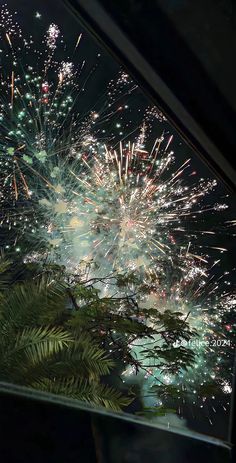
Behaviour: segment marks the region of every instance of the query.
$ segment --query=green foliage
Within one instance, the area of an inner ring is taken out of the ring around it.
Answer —
[[[0,260],[0,379],[68,396],[97,405],[101,405],[117,410],[128,405],[133,400],[130,394],[125,397],[120,392],[105,384],[106,377],[111,378],[112,369],[121,365],[133,365],[137,371],[153,366],[159,368],[160,373],[166,372],[174,374],[191,366],[194,360],[194,353],[189,349],[177,343],[181,340],[187,341],[195,334],[190,329],[187,319],[182,313],[165,310],[161,312],[154,308],[148,309],[138,307],[138,299],[131,289],[136,282],[132,273],[124,275],[112,274],[105,278],[87,278],[67,275],[65,267],[53,263],[40,265],[26,264],[25,269],[26,280],[19,283],[13,283],[7,274],[11,263]],[[119,296],[103,297],[100,289],[103,284],[119,287]],[[137,360],[132,350],[132,342],[144,338],[145,347],[141,352],[141,358]],[[145,416],[163,416],[164,408],[144,410]],[[175,396],[178,391],[167,387],[162,390],[158,388],[158,396],[170,393]]]
[[[117,330],[121,334],[130,334],[140,336],[151,336],[153,332],[153,329],[134,319],[130,318],[128,314],[119,314],[113,312],[116,307],[118,313],[118,304],[103,298],[101,299],[95,299],[92,303],[88,303],[83,306],[82,310],[74,312],[70,322],[71,326],[79,328],[83,326],[92,329],[99,328],[107,332]]]
[[[157,318],[160,324],[160,325],[164,327],[163,335],[167,334],[165,338],[172,342],[178,341],[180,339],[188,340],[196,333],[191,330],[185,316],[183,320],[183,312],[173,312],[169,310],[166,310],[162,312],[157,312]]]
[[[207,382],[200,385],[190,385],[192,384],[185,385],[185,387],[172,384],[163,384],[155,385],[151,387],[150,394],[155,394],[159,398],[166,401],[171,400],[176,400],[178,399],[185,400],[189,398],[191,400],[195,397],[199,396],[204,397],[208,397],[216,395],[221,392],[221,384],[216,382]]]
[[[160,385],[156,385],[152,386],[150,393],[155,394],[160,398],[164,400],[171,399],[177,399],[186,397],[186,390],[185,390],[179,386],[178,386],[171,384],[158,384]]]
[[[158,365],[161,371],[167,371],[172,374],[176,373],[181,369],[186,370],[193,364],[195,357],[194,352],[189,349],[182,346],[174,347],[164,343],[160,346],[155,346],[151,349],[141,351],[145,358],[158,359]]]
[[[75,284],[69,287],[69,295],[75,308],[68,321],[69,326],[78,332],[82,330],[89,330],[97,341],[112,352],[112,356],[119,359],[123,364],[135,366],[137,372],[143,368],[152,366],[159,367],[161,374],[165,371],[174,374],[191,366],[194,361],[194,351],[177,343],[181,341],[187,341],[196,334],[189,326],[186,315],[181,312],[166,310],[161,312],[154,308],[149,309],[139,308],[138,299],[131,290],[135,277],[131,274],[118,274],[110,275],[108,279],[98,278],[83,282],[78,278]],[[102,283],[110,284],[119,286],[119,296],[102,297],[100,290],[94,287],[94,283]],[[131,345],[134,341],[146,338],[145,347],[141,352],[142,359],[135,358]]]
[[[133,399],[123,396],[120,392],[109,386],[99,383],[90,383],[83,380],[82,382],[80,378],[70,377],[69,378],[63,379],[59,381],[54,381],[46,379],[42,381],[36,383],[35,386],[45,391],[58,394],[66,395],[72,398],[79,400],[84,401],[91,404],[99,406],[104,406],[113,410],[114,411],[120,411],[123,407],[127,407]]]
[[[116,277],[116,281],[117,287],[122,288],[127,288],[127,286],[132,284],[132,285],[136,284],[134,285],[140,284],[140,280],[134,272],[128,272],[130,273],[121,274],[117,274]]]
[[[44,275],[34,281],[11,285],[10,292],[5,285],[1,285],[0,310],[0,380],[6,381],[64,395],[88,402],[95,405],[101,405],[116,410],[120,410],[131,402],[131,397],[125,397],[118,391],[103,383],[103,377],[110,374],[115,363],[90,335],[76,331],[65,324],[63,319],[68,320],[68,310],[65,309],[68,296],[65,285]],[[1,274],[0,278],[1,282],[8,269],[8,264],[1,261],[0,266]]]
[[[8,271],[11,265],[11,261],[9,260],[5,260],[1,255],[0,258],[0,298],[1,296],[2,291],[6,290],[9,288],[10,276],[8,273]]]

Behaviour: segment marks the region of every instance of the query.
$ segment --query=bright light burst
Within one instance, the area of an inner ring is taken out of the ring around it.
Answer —
[[[187,217],[191,217],[203,212],[200,203],[202,198],[216,185],[216,181],[210,182],[201,181],[197,184],[190,187],[183,181],[183,175],[186,169],[190,169],[189,159],[175,171],[171,170],[171,166],[174,162],[173,151],[169,150],[170,141],[162,137],[157,139],[150,153],[135,143],[126,145],[121,144],[118,151],[105,148],[88,163],[86,159],[82,159],[87,171],[78,178],[72,169],[71,173],[76,177],[81,188],[81,193],[75,192],[76,195],[85,196],[82,214],[89,219],[91,232],[96,239],[96,247],[101,249],[105,258],[111,258],[114,265],[125,268],[137,268],[164,258],[172,259],[172,254],[176,252],[176,235],[183,232],[185,241],[191,238],[184,223]],[[188,257],[192,254],[188,248]],[[199,255],[199,260],[203,259]]]
[[[51,24],[42,42],[42,47],[38,49],[31,36],[27,39],[23,36],[20,27],[7,8],[3,6],[1,11],[0,34],[4,56],[4,66],[1,66],[0,125],[1,132],[0,147],[0,165],[2,170],[1,183],[1,201],[3,210],[8,209],[7,213],[1,215],[1,222],[7,223],[11,228],[15,226],[18,217],[24,222],[25,218],[15,208],[15,203],[27,205],[25,214],[32,213],[31,204],[26,200],[31,200],[31,187],[35,193],[37,183],[44,188],[50,185],[50,176],[47,166],[51,163],[56,167],[51,176],[55,176],[57,160],[80,158],[81,153],[92,153],[97,146],[97,137],[104,138],[103,121],[111,120],[113,116],[125,109],[120,106],[120,94],[116,87],[117,97],[110,96],[98,114],[93,108],[81,114],[79,103],[86,82],[93,71],[89,71],[89,75],[83,76],[84,60],[77,58],[76,62],[68,61],[62,58],[58,59],[56,53],[58,47],[65,48],[58,25]],[[77,52],[81,39],[81,33],[74,46]],[[48,181],[45,177],[49,175]]]
[[[49,28],[47,32],[47,43],[46,41],[48,48],[52,49],[50,50],[55,50],[56,48],[56,43],[58,38],[60,34],[60,30],[58,26],[55,24],[50,24]]]
[[[171,140],[163,137],[156,140],[150,152],[140,147],[139,141],[125,145],[120,144],[119,150],[109,149],[105,146],[89,155],[82,154],[79,163],[66,163],[60,167],[51,168],[50,179],[47,183],[48,188],[42,190],[45,196],[39,199],[39,203],[48,217],[53,236],[57,236],[55,243],[62,245],[63,251],[68,248],[76,262],[87,253],[96,259],[105,272],[112,268],[121,271],[131,270],[149,272],[152,268],[165,276],[168,267],[178,269],[188,275],[188,279],[194,279],[198,273],[202,274],[207,263],[206,257],[200,252],[196,253],[197,245],[191,243],[197,233],[209,235],[207,230],[201,230],[198,225],[198,216],[205,211],[216,211],[227,206],[216,204],[204,205],[205,196],[216,187],[216,181],[207,181],[201,180],[190,185],[185,180],[186,172],[192,173],[190,160],[185,161],[178,169],[174,169],[176,161],[170,147]]]

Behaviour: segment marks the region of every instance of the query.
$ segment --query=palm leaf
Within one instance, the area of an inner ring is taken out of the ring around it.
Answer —
[[[10,268],[11,264],[11,261],[4,258],[4,256],[0,254],[0,293],[2,293],[8,289],[10,284],[11,278],[10,274],[8,272]]]
[[[65,305],[66,297],[65,288],[59,283],[53,282],[45,278],[41,278],[36,282],[26,282],[28,283],[14,285],[14,287],[10,293],[0,304],[0,308],[1,318],[5,321],[17,327],[22,327],[35,325],[46,324],[49,320],[51,323],[57,318],[59,314],[65,311]]]
[[[33,364],[41,362],[46,359],[61,351],[71,343],[74,342],[72,335],[64,330],[64,329],[52,327],[41,327],[37,328],[26,328],[21,332],[17,335],[16,340],[14,347],[14,355],[17,355],[18,352],[22,352]]]
[[[63,395],[98,406],[103,406],[114,411],[121,411],[123,407],[128,406],[132,402],[133,398],[129,397],[124,397],[122,393],[109,386],[99,383],[90,384],[80,378],[70,377],[72,378],[62,378],[61,381],[52,381],[45,378],[33,386],[43,390],[52,393]]]
[[[38,278],[34,280],[19,284],[13,284],[9,292],[4,285],[3,296],[0,300],[0,378],[6,381],[12,382],[67,396],[96,405],[108,407],[113,410],[119,410],[130,403],[131,399],[124,396],[113,388],[102,383],[101,377],[109,374],[115,363],[103,348],[87,333],[81,332],[81,328],[71,326],[67,323],[67,329],[63,329],[63,317],[66,312],[66,306],[68,299],[68,294],[64,283],[53,280],[53,275]],[[7,272],[8,264],[1,264],[0,271]]]
[[[62,352],[57,364],[54,360],[54,371],[64,371],[64,373],[72,376],[77,374],[84,375],[90,382],[96,377],[108,375],[114,366],[114,362],[103,349],[101,349],[95,341],[89,335],[80,335],[70,347]]]

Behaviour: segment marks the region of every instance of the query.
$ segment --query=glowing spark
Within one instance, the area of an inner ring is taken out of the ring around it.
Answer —
[[[60,33],[60,29],[59,28],[56,24],[52,23],[49,27],[48,31],[47,32],[47,41],[46,41],[48,48],[54,51],[56,47],[56,42],[58,38]]]
[[[71,62],[65,62],[63,61],[59,69],[59,79],[60,85],[65,79],[69,79],[72,77],[73,73],[73,63]]]
[[[11,36],[7,33],[6,32],[6,37],[8,42],[11,47],[12,47],[12,43],[10,37]]]
[[[11,78],[11,106],[13,109],[14,94],[14,71],[12,71]]]
[[[75,47],[76,50],[79,45],[82,37],[82,33],[80,33],[80,35],[78,37]]]

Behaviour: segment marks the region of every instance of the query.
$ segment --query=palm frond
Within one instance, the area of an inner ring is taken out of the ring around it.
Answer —
[[[42,324],[51,323],[56,319],[61,312],[65,311],[66,292],[62,284],[43,278],[41,278],[35,282],[28,282],[14,285],[10,293],[4,299],[0,306],[1,318],[17,327],[33,326]]]
[[[18,352],[22,352],[33,364],[41,362],[45,359],[49,358],[55,354],[63,350],[64,348],[69,346],[69,344],[74,342],[72,335],[68,332],[61,328],[51,327],[40,327],[38,328],[26,328],[21,332],[17,335],[14,347],[14,355],[17,355]]]
[[[10,268],[11,264],[11,261],[4,258],[4,257],[0,252],[0,293],[2,293],[8,289],[10,284],[11,278],[10,274],[8,272]]]
[[[68,292],[63,282],[54,280],[51,274],[22,283],[11,284],[11,291],[3,290],[3,296],[0,300],[0,379],[11,382],[63,395],[95,405],[102,406],[118,411],[129,404],[131,399],[123,396],[120,392],[102,383],[102,377],[109,375],[114,366],[114,362],[98,342],[93,339],[89,332],[84,332],[82,327],[74,327],[67,322],[68,312],[66,308],[68,300]],[[9,268],[8,263],[0,264],[0,279]]]
[[[100,406],[108,408],[114,411],[121,411],[123,407],[127,406],[132,402],[133,398],[123,396],[122,393],[107,385],[99,383],[90,384],[80,378],[70,377],[72,378],[62,378],[61,381],[52,381],[45,378],[39,382],[38,382],[33,386],[35,387],[48,392],[67,396],[96,406]]]
[[[54,373],[54,375],[60,375],[63,371],[65,376],[71,376],[78,375],[87,379],[87,381],[91,382],[98,378],[109,374],[114,366],[114,362],[103,349],[101,349],[97,343],[88,335],[81,335],[75,339],[74,343],[70,345],[68,349],[64,349],[57,358],[53,358],[51,369]]]

